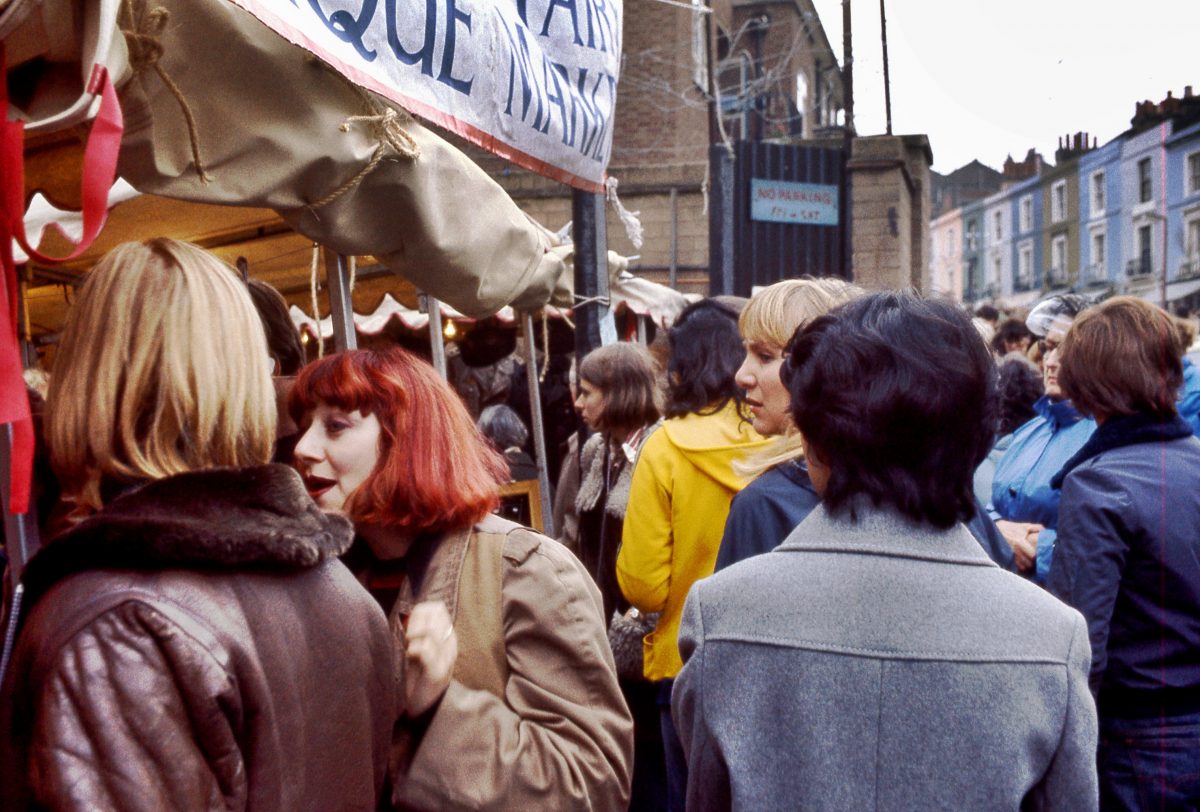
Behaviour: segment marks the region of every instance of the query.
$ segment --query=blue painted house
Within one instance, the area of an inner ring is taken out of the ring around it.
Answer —
[[[1119,290],[1124,278],[1123,251],[1121,241],[1120,217],[1121,203],[1120,163],[1122,142],[1119,137],[1080,157],[1078,170],[1080,227],[1079,232],[1080,272],[1076,287],[1082,292],[1097,296]]]

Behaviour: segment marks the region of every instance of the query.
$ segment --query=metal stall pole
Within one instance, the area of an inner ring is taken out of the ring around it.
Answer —
[[[12,454],[14,439],[14,429],[11,423],[0,425],[0,503],[0,509],[3,513],[11,603],[8,608],[8,618],[0,651],[0,674],[5,674],[13,645],[23,597],[23,586],[20,579],[25,565],[40,546],[34,503],[32,493],[29,508],[26,513],[14,515],[9,510],[10,499],[9,484],[11,479]]]
[[[574,290],[577,303],[574,308],[576,358],[577,364],[591,349],[616,341],[615,328],[610,317],[605,324],[604,317],[608,308],[609,291],[607,267],[607,241],[604,196],[574,189],[572,201],[573,216],[572,231],[574,250]],[[610,327],[613,335],[607,335]]]
[[[330,304],[330,311],[334,331],[335,351],[343,351],[357,349],[357,340],[354,326],[347,257],[327,248],[323,250],[326,269],[326,278]]]
[[[647,324],[648,317],[643,315],[637,315],[636,318],[637,338],[637,342],[643,346],[647,346],[647,337],[648,333]]]
[[[431,358],[432,364],[438,373],[444,380],[448,380],[440,305],[440,300],[428,294],[421,292],[419,296],[419,304],[429,317],[428,327],[430,335]]]
[[[532,314],[525,312],[522,316],[522,327],[526,348],[526,371],[534,447],[538,476],[538,484],[544,535],[554,537],[556,530],[553,525],[553,507],[551,499],[545,437],[545,429],[541,404],[537,359],[535,351],[535,340]],[[543,348],[543,352],[548,352],[548,348]]]

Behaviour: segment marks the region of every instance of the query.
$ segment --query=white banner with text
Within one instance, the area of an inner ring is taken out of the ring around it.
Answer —
[[[279,34],[321,58],[349,80],[525,168],[588,191],[601,192],[611,151],[613,118],[620,61],[622,30],[622,0],[232,0]]]

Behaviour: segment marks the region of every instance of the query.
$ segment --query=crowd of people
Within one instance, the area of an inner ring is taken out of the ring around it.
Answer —
[[[56,499],[45,542],[4,602],[7,634],[0,686],[0,808],[16,810],[281,810],[1196,809],[1200,803],[1200,376],[1187,355],[1196,330],[1142,299],[1056,296],[1006,320],[905,292],[868,292],[838,279],[786,279],[743,299],[719,296],[692,303],[649,349],[630,341],[544,361],[562,379],[570,429],[551,416],[557,540],[497,515],[505,483],[537,475],[519,405],[504,395],[517,367],[508,338],[481,330],[459,357],[456,389],[421,358],[396,346],[336,353],[305,364],[279,297],[193,245],[161,239],[116,247],[89,274],[68,317],[50,379],[43,425]]]

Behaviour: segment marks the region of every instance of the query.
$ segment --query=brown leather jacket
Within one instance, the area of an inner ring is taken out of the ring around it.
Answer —
[[[53,541],[32,559],[23,577],[27,610],[0,697],[0,804],[3,810],[280,810],[374,810],[385,775],[395,697],[390,636],[381,610],[336,557],[348,547],[353,534],[347,520],[319,512],[294,472],[282,465],[188,473],[151,483],[113,501],[102,511]]]
[[[403,651],[403,621],[417,602],[441,599],[448,607],[460,643],[452,681],[415,750],[393,763],[393,803],[396,809],[441,810],[625,810],[629,798],[632,758],[632,720],[618,685],[597,588],[575,557],[559,543],[507,520],[490,515],[470,528],[419,542],[408,555],[408,575],[389,617],[398,652]],[[398,727],[398,740],[405,736],[403,720]]]

